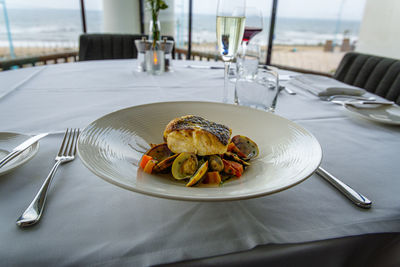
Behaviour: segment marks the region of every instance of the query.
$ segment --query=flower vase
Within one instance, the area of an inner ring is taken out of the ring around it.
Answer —
[[[157,45],[157,41],[160,41],[161,39],[161,32],[160,21],[158,20],[154,22],[153,20],[150,21],[149,30],[149,41],[152,41],[153,43],[153,49],[156,49]]]

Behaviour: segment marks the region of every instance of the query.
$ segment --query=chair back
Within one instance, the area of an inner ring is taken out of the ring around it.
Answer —
[[[398,104],[400,104],[400,60],[399,60],[354,52],[348,52],[343,58],[334,76],[334,78],[345,83],[366,89],[368,91],[392,101],[394,101]]]
[[[137,58],[137,49],[135,45],[135,40],[140,40],[147,35],[135,34],[81,34],[79,41],[79,61],[95,60],[116,59],[122,59]],[[162,38],[166,37],[168,41],[169,40],[174,40],[173,37],[167,36],[163,36]],[[174,48],[171,56],[174,58]]]

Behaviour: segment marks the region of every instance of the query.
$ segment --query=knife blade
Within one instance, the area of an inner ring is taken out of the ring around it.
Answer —
[[[0,161],[0,168],[2,167],[8,162],[19,155],[33,144],[35,143],[42,138],[48,135],[48,133],[45,133],[41,134],[31,137],[16,147],[6,156],[2,159]]]
[[[345,101],[333,100],[330,102],[336,103],[334,104],[351,105],[365,105],[369,104],[382,105],[392,105],[396,103],[392,101],[372,101],[368,100],[362,101]]]
[[[186,65],[187,68],[198,69],[224,69],[224,66],[215,66],[199,65]]]
[[[291,90],[285,86],[284,86],[283,90],[290,95],[296,95],[296,92],[295,92]]]

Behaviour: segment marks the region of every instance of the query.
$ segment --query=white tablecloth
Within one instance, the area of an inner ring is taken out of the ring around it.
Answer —
[[[276,194],[256,199],[217,203],[184,202],[151,197],[128,191],[107,183],[90,172],[78,159],[60,168],[50,189],[44,216],[39,224],[27,229],[19,229],[14,223],[35,195],[52,165],[66,127],[84,127],[97,118],[125,107],[154,102],[185,100],[220,101],[224,70],[190,69],[183,67],[187,62],[174,62],[174,72],[158,76],[135,72],[136,62],[131,60],[70,63],[0,72],[0,131],[30,134],[49,132],[53,133],[40,141],[40,150],[32,160],[11,173],[0,177],[0,253],[1,265],[118,265],[140,266],[174,262],[248,250],[263,244],[283,244],[304,242],[371,233],[400,232],[400,166],[399,162],[400,128],[371,122],[354,116],[340,106],[320,100],[296,87],[297,96],[280,93],[276,113],[298,123],[314,134],[322,145],[324,156],[322,166],[372,200],[374,206],[368,210],[358,208],[317,175],[292,188]],[[195,64],[218,64],[197,62]]]

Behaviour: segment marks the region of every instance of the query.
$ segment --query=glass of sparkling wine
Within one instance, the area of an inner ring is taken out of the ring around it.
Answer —
[[[236,56],[237,50],[242,40],[244,31],[245,21],[246,0],[218,0],[216,28],[218,48],[223,60],[225,63],[224,82],[223,97],[223,102],[228,103],[228,92],[229,82],[228,75],[230,64]]]

